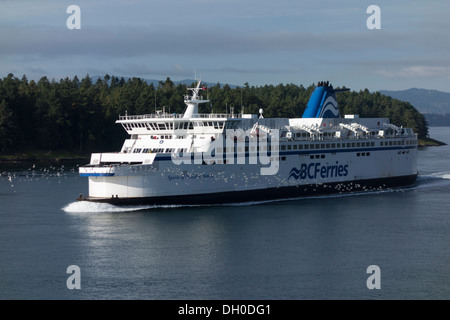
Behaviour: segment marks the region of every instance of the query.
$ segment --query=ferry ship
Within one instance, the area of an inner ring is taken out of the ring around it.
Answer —
[[[319,82],[311,96],[301,118],[265,118],[261,108],[259,114],[218,114],[214,113],[202,114],[198,112],[198,104],[210,102],[201,96],[201,80],[184,97],[186,108],[184,114],[170,114],[163,112],[152,114],[120,116],[116,123],[122,125],[129,135],[118,153],[92,153],[89,164],[79,168],[79,175],[89,179],[89,196],[80,195],[78,200],[110,203],[116,205],[166,205],[179,204],[188,205],[238,203],[296,198],[308,196],[389,188],[413,184],[417,176],[417,136],[411,128],[404,128],[391,124],[387,118],[361,118],[357,115],[340,115],[335,93],[346,89],[335,89],[327,82]]]

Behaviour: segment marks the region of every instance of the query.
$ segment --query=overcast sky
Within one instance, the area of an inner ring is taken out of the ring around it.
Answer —
[[[364,0],[309,0],[114,0],[0,0],[0,76],[4,77],[9,73],[37,80],[43,76],[58,80],[65,77],[96,75],[134,76],[149,79],[165,80],[169,76],[172,80],[193,79],[195,74],[204,81],[242,85],[246,82],[256,86],[268,84],[291,83],[307,85],[328,79],[334,86],[345,86],[355,90],[367,88],[371,91],[382,90],[398,90],[416,87],[450,92],[450,1]],[[65,12],[72,3],[81,8],[81,30],[68,30],[66,23],[71,14]],[[381,29],[368,30],[366,23],[371,14],[365,12],[372,3],[381,8]]]

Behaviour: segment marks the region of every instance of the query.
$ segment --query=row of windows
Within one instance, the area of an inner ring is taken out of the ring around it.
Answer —
[[[369,141],[367,142],[354,142],[330,143],[296,144],[283,144],[279,146],[279,149],[275,145],[275,150],[282,150],[282,151],[289,150],[311,150],[320,149],[351,148],[372,147],[376,146],[374,141]],[[389,146],[406,145],[413,144],[414,141],[392,141],[380,142],[380,146]],[[263,147],[263,151],[267,149]]]
[[[416,144],[416,141],[414,140],[398,141],[394,140],[396,141],[382,141],[380,142],[380,146],[389,146],[406,145],[411,145]]]
[[[190,121],[188,122],[167,122],[145,123],[124,123],[123,125],[126,130],[131,130],[134,128],[145,128],[148,130],[169,130],[194,129],[194,127],[210,127],[216,129],[224,129],[224,121]]]
[[[280,148],[278,149],[276,145],[274,150],[281,150],[283,151],[290,150],[304,150],[339,148],[346,148],[375,147],[375,142],[371,142],[356,142],[340,143],[302,144],[284,144],[278,147]],[[406,140],[408,141],[392,141],[380,142],[380,146],[386,146],[409,145],[414,141]],[[166,135],[164,136],[151,136],[151,139],[172,139],[172,136]],[[267,150],[267,146],[263,146],[262,150]],[[248,146],[246,146],[244,150],[249,151]],[[242,147],[238,147],[238,151],[242,151]],[[255,151],[255,147],[251,147],[251,151]],[[218,152],[222,152],[222,148],[218,148]],[[229,151],[233,151],[231,147]],[[224,149],[226,152],[227,148]]]
[[[374,141],[369,141],[367,142],[350,142],[332,143],[298,144],[284,144],[280,146],[280,150],[284,151],[285,150],[309,150],[320,149],[351,148],[372,147],[376,146]],[[410,145],[417,144],[415,140],[398,141],[381,141],[379,146],[395,146]]]
[[[137,148],[133,150],[133,153],[171,153],[176,151],[180,151],[180,150],[173,148],[141,148]],[[310,159],[323,159],[327,156],[324,154],[318,154],[314,155],[309,155]],[[357,153],[357,156],[360,157],[370,156],[372,154],[369,152],[360,152],[362,153]],[[398,154],[409,154],[409,150],[404,150],[402,151],[398,151]],[[249,152],[248,147],[246,147],[244,151]],[[222,148],[218,148],[218,152],[222,152]],[[238,152],[242,152],[242,148],[238,148]],[[230,148],[229,152],[233,152],[235,151],[231,148]],[[285,160],[285,156],[281,158],[284,158],[284,159],[281,160]],[[254,151],[256,150],[251,150]],[[305,155],[300,155],[303,156]]]
[[[227,160],[225,159],[221,160],[217,159],[219,160],[210,161],[206,162],[207,161],[203,161],[202,165],[213,164],[227,164]],[[284,156],[280,156],[282,157],[270,157],[270,161],[272,162],[275,161],[286,161],[286,157]],[[235,163],[234,161],[233,163]]]
[[[375,146],[375,142],[354,142],[350,143],[338,143],[304,144],[284,144],[280,146],[277,145],[273,146],[273,150],[279,150],[283,151],[288,150],[306,150],[338,148],[344,148],[367,147],[371,147]],[[223,149],[225,152],[229,151],[231,152],[235,149],[232,147],[228,148]],[[264,144],[261,149],[264,151],[266,151],[268,147]],[[255,146],[251,146],[250,151],[256,151]],[[237,151],[242,151],[242,147],[237,146]],[[249,147],[245,145],[245,151],[249,151]],[[218,148],[218,152],[222,152],[222,149],[223,148]],[[269,150],[272,150],[271,146],[269,144]]]
[[[270,146],[264,145],[259,148],[255,146],[245,146],[244,149],[246,152],[250,151],[254,152],[261,148],[262,151],[273,150],[279,150],[283,151],[290,150],[316,150],[320,149],[351,148],[372,147],[376,146],[374,141],[369,141],[365,142],[351,142],[329,143],[296,144],[286,144]],[[411,140],[399,141],[395,140],[393,141],[381,141],[379,146],[398,146],[415,144],[417,142],[415,140]],[[234,152],[235,148],[233,147],[228,147],[223,148],[219,147],[216,152]],[[151,139],[171,139],[172,136],[167,135],[165,136],[151,136]],[[243,148],[238,144],[236,149],[238,152],[242,152]],[[133,150],[134,153],[140,153],[142,150],[138,148]],[[144,153],[149,151],[151,149],[144,149]]]
[[[171,153],[176,151],[178,149],[172,148],[143,148],[145,149],[139,148],[135,148],[133,151],[133,153]]]
[[[296,132],[295,135],[296,138],[310,138],[311,136],[312,135],[308,132]],[[325,138],[330,137],[336,137],[336,132],[322,132],[320,135],[320,136]]]
[[[373,142],[364,142],[332,143],[327,143],[305,144],[294,144],[282,145],[280,146],[280,150],[301,150],[306,149],[304,150],[323,149],[345,148],[366,147],[373,147],[375,146],[375,142],[371,141]]]
[[[350,143],[339,143],[315,144],[283,145],[279,146],[275,145],[273,149],[269,145],[269,150],[307,150],[337,148],[374,147],[374,142],[352,142]],[[243,151],[248,152],[256,152],[259,148],[253,146],[249,147],[249,146],[242,147],[238,146],[237,148],[231,147],[224,147],[226,148],[218,147],[216,152],[236,152],[234,151],[241,152]],[[161,151],[153,151],[156,150],[163,150],[165,149],[143,149],[137,148],[132,151],[135,153],[141,153],[139,152],[147,153],[151,150],[153,152],[163,152]],[[385,142],[385,146],[391,146],[402,145],[400,140],[396,144],[396,141]],[[262,146],[260,151],[268,151],[268,146]],[[365,156],[365,153],[359,154],[358,152],[358,156]],[[173,152],[171,151],[165,151],[168,152]],[[369,155],[371,153],[366,153]]]
[[[318,154],[316,155],[310,155],[310,159],[324,159],[325,157],[325,155],[323,154]]]
[[[324,159],[326,156],[323,154],[318,154],[314,155],[310,155],[310,159]],[[361,153],[357,153],[357,155],[358,157],[363,156],[370,156],[370,152],[363,152]]]

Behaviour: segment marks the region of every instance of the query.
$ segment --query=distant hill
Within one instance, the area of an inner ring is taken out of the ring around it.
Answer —
[[[424,114],[450,114],[450,93],[434,90],[412,88],[405,90],[398,91],[394,91],[380,90],[379,92],[384,95],[391,96],[392,98],[408,102],[412,104],[418,111]]]
[[[434,90],[412,88],[407,90],[395,91],[379,90],[380,93],[402,101],[410,102],[418,111],[424,115],[429,126],[450,126],[450,93]]]

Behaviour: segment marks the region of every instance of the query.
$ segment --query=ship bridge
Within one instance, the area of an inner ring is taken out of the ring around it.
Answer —
[[[128,134],[141,136],[146,135],[171,135],[199,134],[206,130],[210,133],[220,133],[223,131],[226,121],[233,115],[225,114],[199,114],[194,118],[184,118],[183,115],[173,114],[145,114],[147,115],[129,116],[120,116],[116,123],[121,124]]]

